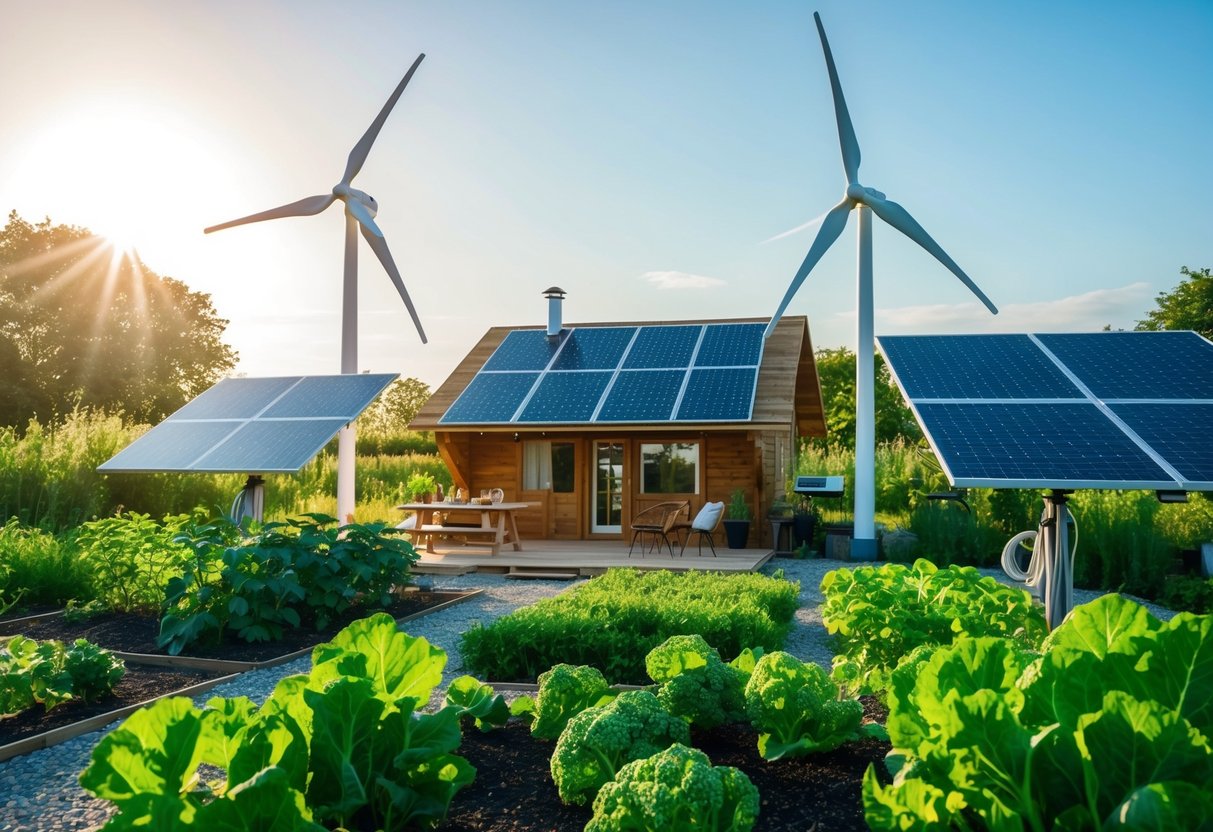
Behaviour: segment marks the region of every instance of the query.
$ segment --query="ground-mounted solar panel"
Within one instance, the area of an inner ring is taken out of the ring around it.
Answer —
[[[571,330],[551,370],[613,370],[618,367],[626,349],[636,334],[636,327],[582,327]]]
[[[486,362],[483,369],[489,371],[542,371],[548,366],[560,345],[562,337],[549,338],[545,330],[517,330],[509,333]]]
[[[1149,488],[1163,490],[1213,490],[1213,344],[1192,332],[1106,332],[1102,333],[957,336],[883,336],[877,340],[896,379],[954,486],[1061,488]],[[1069,383],[1057,383],[1057,372]]]
[[[664,422],[670,420],[686,376],[686,370],[626,370],[619,373],[607,395],[597,416],[597,422]]]
[[[442,423],[495,423],[510,422],[540,376],[540,373],[482,373],[473,378],[460,396],[448,409],[441,419]]]
[[[187,472],[192,471],[256,473],[296,471],[313,458],[344,425],[352,422],[397,375],[393,374],[351,374],[336,376],[225,379],[201,394],[98,468],[105,472]]]
[[[1082,399],[1083,394],[1055,363],[1025,334],[999,335],[881,336],[881,345],[906,395],[912,399],[929,398],[963,399],[1014,398]]]
[[[518,417],[517,422],[538,423],[589,422],[613,374],[608,371],[596,372],[551,372],[546,374]]]
[[[695,367],[729,367],[756,366],[760,361],[763,345],[763,334],[766,326],[762,324],[749,323],[747,324],[714,324],[706,326],[703,338],[695,359]]]
[[[702,325],[684,325],[680,326],[651,326],[641,327],[636,339],[623,364],[623,369],[634,369],[685,368],[689,365],[697,344],[704,329]]]
[[[1213,344],[1192,332],[1108,332],[1084,334],[1042,334],[1035,337],[1100,399],[1213,399]]]
[[[675,417],[677,421],[744,421],[750,418],[753,406],[757,372],[756,368],[698,368],[691,371],[687,386]]]

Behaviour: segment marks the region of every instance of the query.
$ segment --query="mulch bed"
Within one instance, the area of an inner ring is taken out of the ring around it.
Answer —
[[[128,662],[126,672],[110,696],[93,703],[78,701],[68,702],[48,712],[39,704],[16,715],[0,719],[0,746],[128,706],[138,704],[216,678],[222,674],[212,672],[173,668],[155,667]]]
[[[67,642],[81,637],[108,649],[132,653],[167,655],[156,643],[159,627],[159,618],[126,613],[105,613],[84,620],[69,622],[60,617],[42,620],[21,625],[0,623],[0,635],[20,634],[36,640],[54,639]],[[339,620],[319,632],[305,623],[300,628],[286,629],[282,641],[263,643],[249,643],[237,640],[230,640],[218,645],[193,645],[181,654],[187,656],[249,662],[267,661],[329,640],[348,623],[381,610],[358,609],[349,611]],[[416,591],[404,593],[397,602],[384,611],[396,619],[417,613],[470,594],[462,592]]]
[[[861,790],[863,776],[869,764],[874,764],[884,783],[889,780],[882,762],[891,745],[870,739],[847,744],[832,752],[768,763],[758,756],[755,732],[746,724],[692,732],[692,744],[706,753],[715,765],[731,765],[744,771],[760,792],[761,808],[754,832],[839,832],[869,829],[863,818]],[[458,753],[468,759],[478,770],[473,784],[455,795],[447,821],[437,828],[446,832],[546,832],[582,829],[592,815],[591,808],[566,806],[560,800],[550,774],[549,762],[555,743],[536,740],[522,722],[513,719],[503,728],[485,734],[467,727]],[[887,713],[874,699],[864,698],[866,715],[883,723]]]

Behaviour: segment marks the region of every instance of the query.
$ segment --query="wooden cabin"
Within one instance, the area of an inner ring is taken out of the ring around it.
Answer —
[[[411,429],[431,431],[457,486],[476,497],[483,489],[502,488],[506,499],[534,505],[518,517],[521,538],[629,539],[631,518],[649,505],[668,500],[689,500],[692,517],[706,501],[728,501],[734,489],[742,489],[753,515],[748,546],[772,547],[770,524],[764,521],[776,496],[782,496],[794,465],[798,437],[826,435],[821,393],[806,317],[785,316],[767,341],[760,338],[769,318],[563,325],[559,318],[560,289],[546,295],[556,303],[547,327],[491,327],[412,421]]]

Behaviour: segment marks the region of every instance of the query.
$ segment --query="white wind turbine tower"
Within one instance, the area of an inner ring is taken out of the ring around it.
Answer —
[[[367,131],[351,151],[342,177],[329,193],[310,197],[282,206],[206,228],[205,234],[240,225],[280,218],[318,214],[340,199],[345,204],[345,230],[341,357],[341,374],[358,373],[357,350],[357,233],[359,229],[396,287],[419,333],[422,343],[427,341],[422,325],[389,250],[383,234],[374,221],[378,208],[376,200],[365,192],[350,187],[351,182],[361,169],[386,119],[425,56],[420,54],[397,86]],[[348,425],[339,432],[337,496],[337,513],[341,525],[352,521],[355,502],[355,429]]]
[[[930,253],[967,286],[993,314],[997,314],[997,308],[976,285],[903,207],[885,198],[883,193],[859,184],[857,177],[860,161],[860,151],[844,98],[831,52],[819,14],[814,13],[830,79],[847,186],[842,200],[826,214],[816,237],[765,332],[768,338],[795,294],[818,261],[841,234],[853,209],[858,208],[857,340],[856,415],[853,559],[874,560],[877,554],[875,531],[874,413],[873,314],[871,212],[901,232]]]

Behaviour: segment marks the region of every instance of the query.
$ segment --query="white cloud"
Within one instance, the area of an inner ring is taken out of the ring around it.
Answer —
[[[997,316],[993,316],[977,301],[955,304],[918,305],[892,308],[878,308],[875,313],[877,333],[1014,332],[1064,331],[1078,332],[1098,330],[1107,324],[1127,326],[1132,321],[1142,316],[1152,297],[1151,285],[1145,282],[1137,282],[1123,287],[1097,290],[1080,294],[1026,303],[1004,305]],[[839,316],[853,319],[855,314],[852,310]]]
[[[643,274],[640,279],[645,280],[660,289],[706,289],[726,285],[726,281],[718,278],[677,271],[651,271]]]

